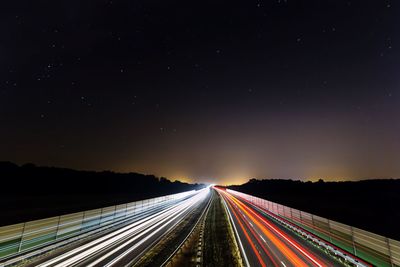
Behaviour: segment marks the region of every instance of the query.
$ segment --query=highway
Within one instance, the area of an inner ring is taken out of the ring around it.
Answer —
[[[242,250],[245,263],[249,266],[279,266],[283,267],[296,266],[343,266],[339,261],[328,255],[318,248],[277,223],[261,210],[244,200],[234,196],[221,189],[216,189],[224,200],[229,213],[237,232],[239,244]]]
[[[69,266],[83,266],[87,267],[102,266],[125,266],[134,263],[143,253],[149,249],[161,238],[195,210],[201,208],[205,208],[210,196],[210,188],[205,188],[193,196],[159,210],[155,210],[152,214],[149,214],[130,224],[89,242],[75,247],[53,257],[49,257],[39,262],[34,263],[34,266],[39,266],[43,267],[56,266],[60,267]]]
[[[103,226],[101,222],[103,217],[98,213],[96,219],[88,218],[89,223],[85,223],[85,216],[55,225],[44,224],[40,225],[38,220],[34,225],[41,226],[26,231],[26,238],[23,244],[29,244],[43,238],[49,231],[61,233],[65,229],[71,233],[77,223],[83,230],[85,225],[94,225],[87,231],[79,231],[70,235],[65,239],[61,238],[7,257],[0,259],[0,267],[18,264],[25,266],[50,266],[54,267],[79,266],[91,267],[98,266],[142,266],[143,262],[147,262],[151,266],[159,265],[166,262],[173,257],[190,234],[203,216],[207,218],[208,211],[212,201],[216,201],[216,194],[211,194],[209,190],[215,190],[222,199],[221,210],[227,211],[228,218],[224,216],[224,222],[230,222],[231,235],[235,242],[225,242],[228,247],[223,250],[231,252],[236,247],[235,257],[246,266],[277,266],[281,267],[298,266],[353,266],[366,267],[371,265],[340,249],[330,250],[331,245],[328,241],[320,242],[308,234],[304,235],[299,230],[302,226],[292,227],[280,217],[252,203],[258,203],[236,192],[210,186],[202,190],[188,192],[164,202],[154,202],[146,201],[147,205],[142,202],[132,206],[124,205],[120,210],[125,211],[125,217],[118,217],[117,208],[111,212],[119,219]],[[228,231],[214,225],[206,233],[214,233],[220,231]],[[200,241],[203,238],[199,234],[199,244],[195,246],[203,250],[205,241]],[[213,262],[216,258],[209,256],[205,262]],[[215,241],[213,245],[222,247],[223,242]],[[101,210],[107,219],[110,213],[104,213],[102,208]],[[209,240],[208,236],[204,236],[204,240]],[[356,262],[348,261],[355,258]],[[128,207],[133,207],[129,213]],[[3,235],[7,238],[11,234]]]

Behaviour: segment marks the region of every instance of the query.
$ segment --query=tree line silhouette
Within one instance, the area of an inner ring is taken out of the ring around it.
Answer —
[[[1,181],[0,204],[0,225],[4,225],[79,211],[140,200],[202,188],[203,184],[191,184],[178,181],[171,181],[164,177],[157,177],[153,175],[147,175],[136,173],[117,173],[109,171],[79,171],[65,168],[47,167],[39,167],[32,164],[25,164],[21,166],[10,162],[0,162],[0,177]]]
[[[263,180],[251,179],[246,184],[230,186],[228,188],[259,197],[284,205],[317,215],[395,239],[400,241],[400,231],[399,227],[400,217],[400,179],[376,179],[357,181],[333,182],[324,182],[322,179],[317,182],[306,182],[290,180],[283,180],[277,179]]]

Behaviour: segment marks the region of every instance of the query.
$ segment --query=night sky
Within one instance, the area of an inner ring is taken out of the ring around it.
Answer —
[[[3,1],[0,11],[0,160],[92,170],[134,171],[188,181],[239,183],[251,178],[276,178],[342,180],[400,177],[400,4],[389,0],[363,1],[320,0],[228,1],[89,0],[25,1]]]

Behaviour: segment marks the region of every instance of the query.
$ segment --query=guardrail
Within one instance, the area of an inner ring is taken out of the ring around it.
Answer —
[[[166,203],[170,201],[175,201],[194,194],[195,190],[159,197],[107,207],[69,214],[38,220],[0,227],[0,262],[12,257],[52,244],[95,229],[111,227],[114,222],[121,221],[134,215],[142,213],[152,208]]]
[[[253,204],[281,217],[294,224],[299,226],[318,237],[354,255],[363,260],[380,267],[400,266],[400,242],[395,240],[360,229],[334,221],[289,207],[260,198],[233,190],[227,189],[228,192],[243,198]]]

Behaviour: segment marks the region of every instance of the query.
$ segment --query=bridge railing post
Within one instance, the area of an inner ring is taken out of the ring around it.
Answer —
[[[331,242],[332,244],[332,235],[333,235],[331,227],[331,223],[329,219],[327,220],[328,224],[329,238],[330,243]]]
[[[311,214],[311,221],[312,227],[314,230],[315,231],[315,227],[314,218],[313,214]],[[314,233],[315,233],[316,232],[314,232]]]
[[[388,238],[386,238],[386,241],[388,249],[388,254],[391,266],[393,267],[394,265],[392,252],[391,248],[390,239]]]
[[[24,222],[23,227],[22,234],[21,232],[21,237],[18,249],[18,252],[21,252],[23,242],[25,233],[26,226],[26,222]]]
[[[60,225],[61,217],[61,216],[58,216],[58,220],[56,228],[55,237],[56,241],[59,234]]]
[[[128,212],[128,203],[125,203],[125,213],[124,211],[125,218],[129,215],[127,214]]]
[[[354,235],[354,231],[352,226],[350,226],[351,233],[352,243],[353,247],[354,255],[357,256],[357,252],[356,248]]]

